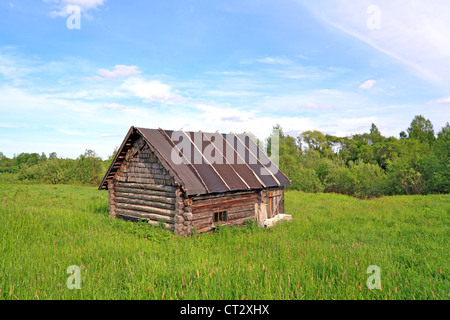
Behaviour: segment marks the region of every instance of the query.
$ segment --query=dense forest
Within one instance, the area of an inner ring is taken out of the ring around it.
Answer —
[[[418,115],[412,121],[408,129],[399,133],[399,138],[382,136],[375,124],[371,125],[368,133],[354,135],[347,137],[337,137],[317,131],[304,131],[297,137],[286,136],[278,125],[273,128],[279,135],[279,159],[280,169],[288,176],[292,183],[289,189],[311,192],[334,192],[364,198],[398,194],[415,194],[448,193],[450,189],[450,139],[448,122],[436,135],[430,120]],[[55,152],[48,155],[35,153],[22,153],[10,159],[0,152],[0,182],[98,185],[115,155],[117,148],[107,160],[102,160],[93,150],[89,150],[75,159],[59,158]],[[270,156],[271,139],[267,138],[265,145]]]
[[[340,137],[324,134],[318,131],[304,131],[296,138],[284,134],[279,126],[274,129],[279,129],[280,141],[280,169],[291,179],[292,183],[290,188],[307,192],[329,192],[340,193],[365,198],[387,195],[404,194],[415,194],[448,193],[450,189],[450,128],[448,122],[436,135],[430,121],[419,115],[414,117],[408,129],[399,133],[399,138],[382,136],[376,125],[372,124],[368,133],[353,135],[349,137]],[[270,148],[270,138],[268,144]]]

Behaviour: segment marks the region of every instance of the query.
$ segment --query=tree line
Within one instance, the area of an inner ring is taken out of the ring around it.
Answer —
[[[399,133],[399,138],[382,136],[376,125],[372,124],[368,133],[356,134],[346,137],[339,137],[323,133],[319,131],[304,131],[297,138],[284,134],[280,126],[274,127],[274,131],[279,133],[279,157],[280,169],[292,180],[289,189],[300,190],[306,192],[331,192],[345,194],[362,198],[375,197],[385,195],[448,193],[450,189],[450,139],[448,122],[436,135],[430,120],[426,119],[421,115],[416,115],[407,130]],[[270,156],[271,139],[267,138],[267,152]]]
[[[353,135],[345,137],[339,137],[312,130],[302,132],[297,138],[285,134],[279,124],[272,129],[279,135],[279,166],[292,182],[288,189],[309,192],[334,192],[364,198],[375,197],[384,195],[411,194],[450,193],[450,128],[448,122],[436,135],[430,120],[420,115],[415,116],[407,130],[399,133],[399,138],[382,136],[376,125],[372,124],[367,133]],[[98,185],[102,179],[117,152],[117,148],[105,161],[92,150],[87,150],[75,159],[59,158],[55,152],[48,154],[22,153],[10,159],[0,152],[0,181],[13,183],[22,182],[36,183]],[[266,151],[270,157],[271,145],[271,137],[265,140]]]
[[[11,183],[24,182],[34,183],[63,184],[98,185],[101,181],[115,154],[111,155],[107,160],[103,160],[92,150],[87,150],[75,159],[65,158],[59,158],[55,152],[49,154],[48,156],[44,153],[40,154],[36,153],[22,153],[11,158],[7,158],[4,154],[0,152],[0,182],[7,182]]]

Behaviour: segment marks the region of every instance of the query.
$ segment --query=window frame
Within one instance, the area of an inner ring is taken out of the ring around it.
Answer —
[[[214,211],[213,214],[213,223],[217,224],[218,223],[228,222],[228,211],[226,210],[221,210],[219,211]],[[224,218],[225,215],[225,220]]]

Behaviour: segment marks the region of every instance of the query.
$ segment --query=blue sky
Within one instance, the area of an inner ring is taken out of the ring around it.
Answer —
[[[421,114],[432,121],[436,132],[450,120],[450,4],[447,0],[421,1],[352,1],[348,0],[322,1],[280,0],[200,1],[36,0],[8,0],[0,2],[0,151],[9,156],[23,152],[55,152],[62,157],[75,157],[91,148],[105,159],[119,145],[131,125],[154,128],[231,132],[252,132],[262,139],[267,138],[273,125],[280,124],[285,131],[295,137],[304,130],[316,130],[340,136],[366,132],[374,122],[384,136],[398,136],[399,132],[406,129],[415,115]],[[79,28],[68,28],[79,20]]]

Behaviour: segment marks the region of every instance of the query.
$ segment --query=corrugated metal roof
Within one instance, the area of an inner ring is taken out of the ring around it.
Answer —
[[[158,129],[151,129],[131,127],[117,154],[98,189],[107,189],[107,180],[112,179],[117,171],[133,141],[141,135],[164,166],[188,195],[197,195],[211,193],[219,193],[242,190],[259,189],[271,187],[286,186],[290,184],[289,180],[248,136],[240,134],[229,134],[177,131]]]

